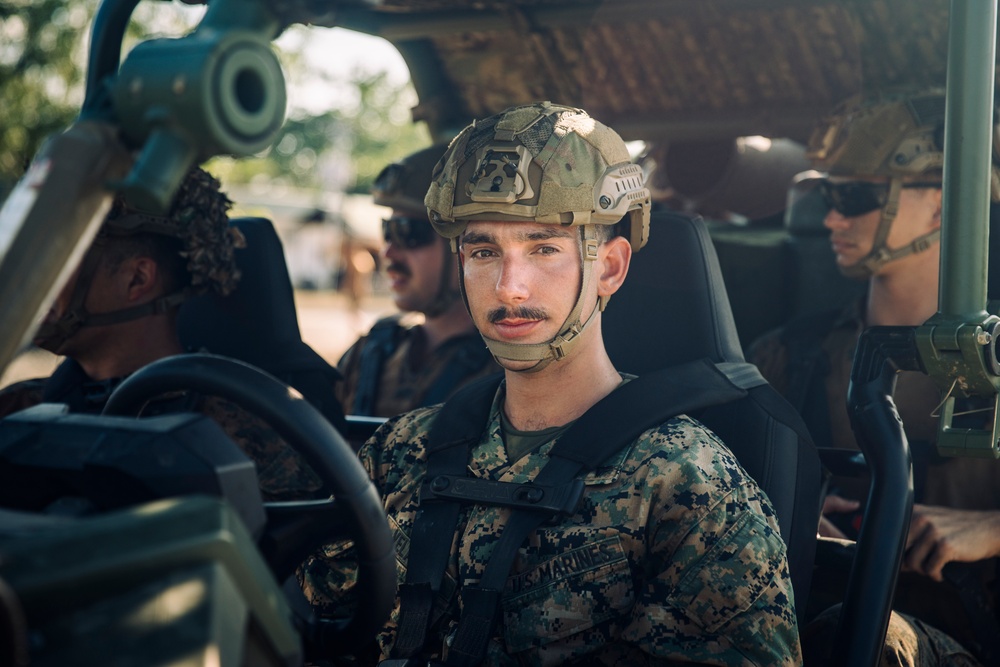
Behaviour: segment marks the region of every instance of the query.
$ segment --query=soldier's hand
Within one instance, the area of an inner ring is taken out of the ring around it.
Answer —
[[[1000,555],[1000,511],[982,511],[960,510],[914,504],[903,563],[903,569],[924,574],[937,581],[942,581],[942,569],[950,561],[973,562]]]
[[[822,509],[818,530],[818,535],[822,537],[827,537],[843,539],[851,539],[826,516],[828,515],[843,513],[854,512],[858,510],[860,506],[859,502],[854,500],[850,500],[834,494],[830,494],[825,497]]]

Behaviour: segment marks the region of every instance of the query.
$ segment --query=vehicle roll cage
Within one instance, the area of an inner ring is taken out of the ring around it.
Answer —
[[[270,3],[263,0],[213,0],[199,26],[185,38],[143,43],[121,64],[122,38],[138,0],[102,0],[94,21],[83,108],[77,123],[42,150],[0,211],[0,319],[8,329],[0,344],[0,368],[7,367],[67,269],[89,244],[109,204],[112,186],[156,206],[166,206],[189,166],[217,154],[249,155],[268,145],[284,120],[284,82],[266,47],[290,22],[336,25],[336,4],[343,4],[348,16],[361,10],[352,3]],[[1000,458],[1000,411],[996,410],[990,429],[957,429],[951,422],[956,394],[985,396],[1000,404],[999,317],[986,311],[991,149],[993,145],[994,91],[995,64],[997,0],[951,0],[948,55],[939,311],[921,327],[870,328],[861,337],[851,378],[848,412],[871,471],[871,490],[835,643],[834,664],[875,665],[881,652],[912,507],[913,482],[909,447],[892,400],[896,374],[904,370],[921,370],[931,376],[945,395],[938,439],[941,454]],[[231,94],[216,106],[195,104],[201,98],[180,94],[187,87],[215,85],[221,82]],[[218,78],[208,82],[202,74],[235,52],[231,67],[213,70]],[[129,95],[143,86],[158,88],[138,98]],[[35,281],[23,279],[30,272],[41,276]]]

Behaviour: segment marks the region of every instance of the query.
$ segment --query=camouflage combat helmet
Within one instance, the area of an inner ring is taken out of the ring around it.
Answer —
[[[189,297],[211,291],[225,296],[235,288],[241,275],[235,264],[234,249],[245,247],[245,239],[237,228],[230,226],[227,214],[231,201],[220,190],[219,181],[197,166],[189,172],[174,199],[169,213],[165,216],[155,215],[135,209],[121,195],[117,196],[90,250],[84,258],[65,313],[57,321],[44,323],[36,334],[36,344],[49,349],[57,349],[82,327],[105,326],[171,310]],[[145,304],[109,313],[91,314],[86,311],[85,303],[93,277],[101,262],[102,250],[114,239],[139,234],[153,234],[176,239],[180,242],[180,256],[185,260],[188,282],[173,292]]]
[[[376,178],[371,190],[375,204],[427,216],[424,200],[434,167],[448,146],[444,144],[438,144],[418,151],[384,168]]]
[[[887,263],[924,250],[939,240],[941,230],[937,229],[916,238],[904,247],[889,249],[886,244],[892,223],[897,214],[900,192],[907,177],[930,175],[935,184],[939,184],[944,161],[943,142],[945,99],[943,90],[931,89],[915,93],[900,92],[886,93],[868,97],[856,96],[845,101],[818,125],[811,137],[807,154],[816,168],[833,176],[870,177],[889,177],[889,185],[872,249],[869,254],[853,265],[842,269],[846,275],[862,278],[870,276]]]
[[[424,200],[435,164],[439,161],[448,146],[439,144],[421,150],[385,167],[376,178],[371,190],[375,204],[412,214],[406,221],[409,226],[426,227],[427,233],[433,236],[433,231],[428,220]],[[438,288],[430,304],[423,309],[425,316],[433,318],[446,312],[460,297],[460,292],[452,287],[451,277],[455,270],[451,254],[446,251],[442,264]],[[414,247],[398,237],[390,220],[383,220],[383,232],[386,242],[393,241],[405,248]]]
[[[509,109],[484,120],[473,122],[457,136],[436,168],[425,202],[432,223],[439,234],[452,240],[452,251],[458,252],[458,239],[470,221],[530,222],[580,227],[581,233],[581,282],[576,304],[553,340],[537,344],[512,344],[483,337],[494,356],[498,359],[538,362],[526,371],[536,371],[565,356],[607,301],[603,296],[586,322],[581,322],[581,313],[599,243],[595,226],[622,224],[624,233],[635,252],[645,244],[649,231],[650,194],[644,183],[641,167],[632,163],[625,144],[618,134],[581,110],[544,102]]]

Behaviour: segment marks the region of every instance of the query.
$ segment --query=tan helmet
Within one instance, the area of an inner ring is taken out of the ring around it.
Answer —
[[[220,189],[220,182],[203,170],[195,166],[186,176],[167,215],[156,215],[133,208],[121,195],[117,196],[90,250],[84,258],[66,310],[58,320],[42,324],[35,338],[36,344],[50,350],[57,349],[82,327],[108,325],[168,311],[192,296],[210,291],[225,295],[234,290],[241,276],[236,265],[234,250],[245,246],[245,239],[237,228],[230,226],[227,212],[232,203]],[[116,238],[135,236],[140,234],[150,234],[178,239],[178,251],[189,279],[174,291],[146,304],[109,313],[91,314],[85,309],[85,301],[94,275],[100,264],[103,249]]]
[[[441,158],[447,147],[442,143],[418,151],[386,166],[375,179],[371,189],[374,203],[381,206],[412,212],[425,216],[426,212],[424,200],[434,167]]]
[[[425,201],[432,224],[441,235],[452,240],[452,249],[457,253],[458,239],[470,221],[530,222],[581,227],[582,276],[576,304],[555,338],[539,344],[512,344],[483,337],[497,360],[537,361],[528,371],[537,371],[566,354],[598,311],[606,305],[604,297],[586,322],[581,322],[582,301],[588,285],[598,244],[595,226],[620,224],[634,251],[638,251],[646,242],[649,233],[650,197],[641,168],[632,162],[621,136],[580,109],[543,102],[511,108],[466,127],[453,141],[436,169]]]
[[[922,235],[903,247],[891,249],[885,244],[898,209],[899,195],[906,178],[930,174],[929,183],[939,184],[944,161],[943,143],[945,107],[945,92],[939,88],[916,91],[896,91],[867,96],[855,96],[842,103],[820,122],[812,134],[807,153],[814,166],[828,175],[860,177],[890,177],[889,185],[872,249],[866,256],[851,266],[842,268],[842,272],[851,277],[867,278],[889,262],[927,249],[940,239],[940,228]]]
[[[424,201],[434,168],[448,146],[444,144],[438,144],[421,150],[385,167],[376,178],[371,190],[374,204],[413,214],[411,218],[404,220],[383,220],[383,234],[387,243],[391,240],[405,248],[427,245],[426,241],[441,242],[430,226]],[[452,286],[452,279],[455,269],[451,254],[446,251],[441,267],[438,288],[430,303],[423,307],[422,311],[426,317],[433,318],[446,312],[461,296],[459,291]],[[409,229],[410,234],[401,234],[396,230]],[[407,237],[418,240],[411,244]],[[406,223],[400,226],[393,222]]]
[[[865,97],[855,96],[840,104],[815,129],[810,140],[807,155],[816,168],[833,175],[908,177],[942,169],[944,161],[943,144],[945,101],[944,90],[930,89],[918,93],[894,92]]]

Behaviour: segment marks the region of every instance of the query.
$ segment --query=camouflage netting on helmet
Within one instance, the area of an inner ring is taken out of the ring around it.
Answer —
[[[157,234],[179,239],[184,247],[180,254],[186,259],[186,268],[191,276],[190,291],[197,294],[213,291],[221,295],[227,295],[235,289],[240,277],[233,250],[246,246],[245,238],[237,228],[230,226],[227,213],[232,203],[220,189],[219,181],[197,166],[189,172],[174,199],[168,216],[153,215],[134,209],[120,194],[115,200],[100,233],[107,236],[120,236],[145,233]]]

